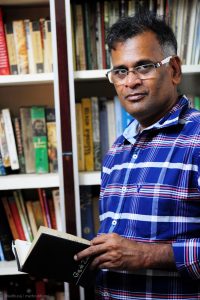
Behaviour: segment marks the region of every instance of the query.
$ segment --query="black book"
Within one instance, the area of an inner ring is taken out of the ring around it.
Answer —
[[[95,277],[94,271],[91,270],[89,266],[91,261],[89,257],[80,261],[74,261],[74,255],[80,251],[88,247],[91,244],[88,240],[63,232],[42,226],[41,225],[32,243],[20,240],[15,240],[13,243],[13,250],[17,259],[18,270],[39,278],[53,279],[59,282],[70,282],[85,287],[90,286],[94,283]]]

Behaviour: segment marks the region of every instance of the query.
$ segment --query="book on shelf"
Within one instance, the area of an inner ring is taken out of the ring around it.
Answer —
[[[94,156],[93,141],[93,137],[92,118],[92,110],[91,99],[89,98],[83,98],[81,100],[82,106],[82,110],[83,130],[84,150],[85,166],[85,170],[88,171],[93,171],[94,169]]]
[[[56,224],[57,230],[63,231],[62,230],[61,214],[60,199],[60,194],[59,189],[53,189],[52,191],[52,195],[54,207],[55,212]]]
[[[53,62],[52,45],[52,38],[51,25],[51,21],[49,20],[45,20],[44,25],[44,70],[47,74],[48,73],[53,71]]]
[[[13,21],[13,31],[15,44],[17,60],[18,69],[18,73],[21,74],[28,74],[29,71],[28,66],[28,56],[26,44],[26,36],[24,24],[23,20],[17,20]]]
[[[33,53],[34,62],[36,73],[43,73],[44,71],[44,59],[43,55],[42,38],[41,33],[40,22],[39,20],[35,20],[30,22],[30,32],[32,41]]]
[[[34,173],[36,172],[35,163],[35,154],[33,142],[33,133],[31,115],[31,111],[30,107],[21,107],[20,110],[21,129],[22,131],[22,140],[24,152],[25,161],[25,165],[26,173]]]
[[[8,109],[2,109],[2,115],[4,124],[4,128],[6,137],[7,144],[11,167],[12,170],[18,170],[19,168],[19,163],[17,151],[16,144],[13,127],[11,119],[10,110]]]
[[[0,6],[0,75],[8,75],[10,74],[9,65],[9,61],[7,48],[6,37],[4,28],[3,17],[2,9]]]
[[[18,117],[15,117],[13,121],[13,123],[15,134],[17,150],[18,157],[20,169],[20,173],[25,173],[25,161],[23,145],[22,140],[22,134],[20,120]]]
[[[91,97],[92,111],[92,119],[93,137],[93,142],[94,160],[94,169],[97,171],[101,170],[101,151],[100,130],[99,111],[99,105],[98,98],[96,97]]]
[[[5,169],[5,174],[6,172],[6,168],[10,168],[11,166],[9,153],[7,140],[6,137],[5,129],[5,125],[2,113],[0,111],[0,150],[2,158],[2,162]]]
[[[15,45],[14,35],[13,28],[13,23],[11,22],[9,22],[5,24],[6,39],[8,52],[9,61],[10,73],[14,75],[17,75],[18,73],[18,68],[17,57]]]
[[[48,145],[48,150],[49,168],[50,172],[54,172],[52,173],[58,172],[58,167],[57,148],[57,143],[56,126],[55,113],[55,109],[53,108],[45,108],[46,120],[47,133]]]
[[[33,50],[32,38],[30,30],[30,21],[29,19],[25,19],[24,22],[26,38],[26,43],[28,58],[29,73],[31,74],[36,73],[36,66],[35,66]]]
[[[15,240],[13,244],[13,250],[15,254],[19,271],[26,272],[35,277],[51,279],[62,282],[72,282],[77,285],[86,286],[91,286],[95,278],[94,271],[91,271],[89,267],[91,261],[89,257],[80,261],[74,261],[74,255],[87,248],[90,244],[88,240],[63,232],[41,226],[38,231],[37,234],[32,243],[29,243],[25,241]]]
[[[83,122],[82,117],[83,119],[82,112],[82,103],[78,102],[75,104],[76,114],[76,120],[77,138],[78,162],[78,167],[79,171],[84,171],[85,169],[85,163],[84,150],[84,146],[83,129]]]
[[[35,153],[34,155],[35,159],[35,167],[36,173],[48,173],[49,169],[48,162],[48,155],[47,134],[46,126],[45,113],[45,108],[41,106],[41,107],[37,106],[33,106],[32,108],[31,106],[31,115],[32,127],[33,137],[32,135],[33,140],[33,144]]]
[[[90,186],[80,186],[80,197],[81,213],[81,217],[82,237],[89,240],[91,240],[95,235],[93,218],[93,212],[92,193],[92,187]]]

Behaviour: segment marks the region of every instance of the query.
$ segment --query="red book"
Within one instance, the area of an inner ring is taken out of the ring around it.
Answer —
[[[15,200],[13,196],[9,196],[8,198],[10,210],[11,210],[12,216],[14,220],[15,225],[19,236],[19,239],[23,240],[27,240],[26,239],[22,225],[19,213]]]
[[[9,63],[8,56],[7,46],[6,42],[6,38],[4,28],[2,12],[2,10],[0,7],[0,75],[9,75],[10,73]]]

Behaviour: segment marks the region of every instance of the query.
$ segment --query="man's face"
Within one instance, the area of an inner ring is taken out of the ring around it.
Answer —
[[[180,63],[179,59],[173,58],[169,64],[162,66],[154,70],[151,78],[141,80],[132,73],[130,72],[127,77],[125,84],[116,86],[115,87],[120,100],[127,112],[137,119],[143,128],[147,127],[159,120],[163,116],[168,112],[177,100],[176,86],[180,81]],[[114,68],[121,68],[130,69],[137,66],[149,63],[155,63],[159,62],[165,58],[159,43],[154,33],[152,32],[146,32],[129,39],[122,43],[117,43],[114,50],[111,51],[112,64]]]

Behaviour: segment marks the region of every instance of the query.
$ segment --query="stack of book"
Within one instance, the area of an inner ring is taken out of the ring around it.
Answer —
[[[5,75],[14,74],[12,75],[21,74],[48,73],[53,71],[52,50],[51,21],[46,19],[42,18],[38,20],[31,20],[27,19],[23,20],[16,20],[5,23],[3,21],[3,13],[0,7],[0,75]]]
[[[57,172],[58,168],[57,159],[57,150],[56,129],[55,112],[54,108],[48,108],[41,106],[35,106],[31,107],[21,107],[19,113],[19,117],[12,118],[10,110],[6,108],[0,111],[0,175],[5,175],[13,172],[28,173],[40,173]]]
[[[11,241],[17,239],[24,240],[31,242],[36,235],[38,230],[40,226],[45,226],[49,228],[55,229],[62,230],[61,218],[60,201],[59,189],[46,189],[40,188],[33,190],[34,189],[26,190],[17,190],[1,193],[4,194],[0,196],[0,213],[1,217],[0,228],[0,260],[8,260],[13,259],[11,248]]]

